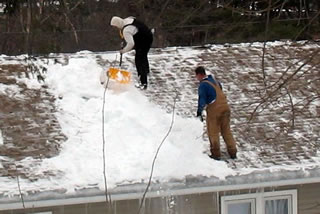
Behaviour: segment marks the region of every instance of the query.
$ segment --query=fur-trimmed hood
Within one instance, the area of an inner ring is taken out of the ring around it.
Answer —
[[[111,20],[110,25],[119,28],[117,29],[122,29],[125,25],[130,24],[134,21],[134,17],[131,16],[127,18],[123,19],[119,17],[115,16],[113,16]]]
[[[115,16],[113,16],[110,23],[111,26],[114,26],[120,29],[122,29],[124,26],[124,20],[122,18]]]

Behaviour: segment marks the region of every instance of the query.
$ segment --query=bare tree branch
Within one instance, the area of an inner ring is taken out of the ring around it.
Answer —
[[[294,40],[297,40],[300,35],[304,32],[306,28],[310,26],[313,22],[315,19],[316,21],[316,19],[320,14],[320,9],[317,14],[313,17],[307,25],[305,25],[295,37]]]
[[[208,1],[206,0],[202,0],[201,4],[186,16],[177,26],[180,26],[185,24],[190,18],[194,16],[194,14],[196,14],[204,5],[208,3]]]
[[[292,121],[291,128],[294,128],[295,124],[295,110],[294,105],[291,94],[290,93],[287,87],[284,87],[289,97],[290,101],[292,114],[291,121]]]
[[[67,21],[71,27],[72,28],[75,39],[77,45],[79,45],[79,41],[77,32],[73,24],[65,12],[64,15]]]
[[[267,15],[266,25],[265,32],[265,37],[263,47],[262,64],[263,81],[264,83],[265,89],[266,87],[266,83],[265,66],[265,57],[266,47],[265,49],[266,45],[267,39],[269,27],[270,17],[271,5],[271,1],[273,0],[269,0]]]
[[[248,122],[250,122],[253,118],[258,109],[265,103],[267,102],[279,92],[280,90],[281,89],[286,86],[299,71],[301,71],[301,69],[311,61],[313,60],[313,58],[319,54],[320,50],[317,50],[301,65],[287,78],[273,91],[269,93],[264,97],[262,97],[260,102],[255,108],[251,114],[250,118],[249,118]]]

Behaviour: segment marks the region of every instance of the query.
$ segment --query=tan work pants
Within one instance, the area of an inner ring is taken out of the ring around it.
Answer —
[[[221,157],[219,137],[221,132],[221,134],[226,144],[228,153],[231,157],[236,156],[237,151],[236,146],[236,144],[230,129],[230,110],[228,106],[224,106],[220,107],[210,104],[207,107],[206,112],[207,110],[207,116],[206,120],[207,124],[207,129],[210,142],[210,147],[211,153],[215,158],[219,158]]]

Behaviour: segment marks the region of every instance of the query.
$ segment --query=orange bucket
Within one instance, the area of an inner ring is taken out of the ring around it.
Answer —
[[[120,83],[125,84],[129,83],[131,78],[131,73],[127,71],[123,70],[122,70],[118,68],[110,67],[112,68],[109,68],[108,72],[107,72],[110,79],[116,80],[116,81]]]

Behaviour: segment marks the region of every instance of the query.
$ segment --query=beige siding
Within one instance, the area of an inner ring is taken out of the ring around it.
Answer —
[[[311,184],[300,186],[298,188],[298,206],[299,214],[319,214],[320,212],[320,183],[316,184]]]
[[[112,213],[110,208],[110,212],[107,212],[107,207],[105,202],[102,202],[98,203],[83,204],[73,205],[69,205],[53,207],[42,208],[30,209],[26,209],[25,213],[24,210],[1,211],[0,210],[0,214],[24,214],[28,213],[29,214],[40,212],[52,212],[52,214],[107,214]],[[113,207],[112,208],[114,212],[114,214],[132,214],[134,209],[134,211],[138,210],[138,204],[139,200],[125,200],[123,201],[117,201],[113,203]]]
[[[116,201],[114,207],[114,212],[117,214],[123,213],[124,214],[130,214],[134,213],[133,210],[138,210],[139,204],[139,200],[123,200],[121,201]],[[88,213],[90,213],[89,211]],[[93,213],[95,213],[94,211]]]
[[[217,194],[215,193],[205,193],[201,194],[198,194],[179,196],[176,197],[176,205],[174,206],[172,210],[174,214],[214,214],[218,212]]]
[[[164,197],[160,198],[152,198],[146,199],[145,204],[145,214],[159,214],[166,213],[170,208],[168,204],[168,202],[169,202],[167,197]]]
[[[214,214],[218,213],[217,200],[217,193],[205,193],[203,194],[197,194],[177,196],[153,198],[146,198],[144,205],[144,214]],[[0,214],[20,214],[40,212],[50,211],[54,214],[107,214],[106,209],[106,203],[103,202],[99,203],[95,203],[54,207],[31,209],[33,210],[27,209],[25,213],[23,210],[4,211],[0,211]],[[137,213],[140,204],[140,200],[124,200],[114,202],[113,207],[113,214],[128,214]]]

